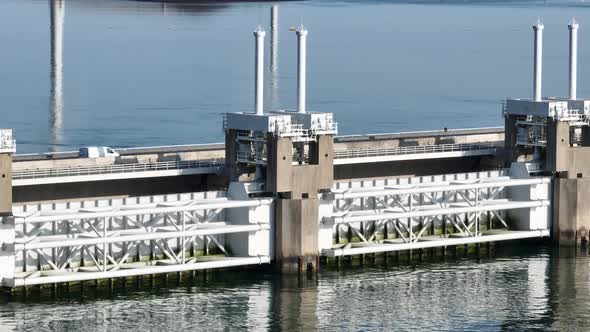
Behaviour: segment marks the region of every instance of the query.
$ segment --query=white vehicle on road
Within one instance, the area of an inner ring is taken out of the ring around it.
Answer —
[[[79,154],[81,158],[90,158],[111,157],[116,157],[120,156],[120,154],[112,149],[108,147],[84,147],[79,149]]]

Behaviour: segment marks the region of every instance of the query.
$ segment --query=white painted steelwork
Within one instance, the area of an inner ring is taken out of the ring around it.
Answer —
[[[392,252],[406,250],[410,250],[431,248],[452,246],[502,241],[523,239],[548,237],[550,234],[550,230],[535,230],[531,231],[513,231],[502,234],[488,235],[483,235],[478,237],[462,238],[447,238],[439,240],[426,240],[417,242],[389,244],[384,243],[371,246],[353,248],[327,249],[323,252],[325,256],[333,257],[342,256],[357,255],[375,253]]]
[[[11,129],[0,129],[0,153],[15,153],[16,151],[16,142],[14,138],[13,137],[13,133]]]
[[[343,223],[347,224],[350,223],[366,221],[374,221],[390,219],[401,219],[436,216],[441,215],[451,215],[492,211],[497,211],[514,209],[542,207],[551,205],[549,200],[539,200],[541,201],[519,202],[508,201],[506,202],[483,202],[476,206],[460,207],[452,207],[454,203],[447,203],[448,207],[444,208],[438,205],[425,207],[423,206],[416,207],[423,210],[408,211],[403,207],[394,208],[389,211],[386,208],[383,213],[367,214],[358,214],[353,212],[348,215],[341,217],[337,217],[325,218],[324,221],[331,222],[335,224]],[[459,203],[462,205],[468,205],[471,203]],[[455,188],[449,188],[449,191],[453,191]],[[485,204],[487,203],[495,203],[493,204]]]
[[[527,171],[522,179],[508,175],[507,170],[494,173],[470,173],[445,176],[410,178],[400,182],[367,181],[340,186],[323,195],[321,213],[320,247],[324,255],[335,256],[436,247],[451,245],[499,241],[518,238],[549,236],[548,215],[550,178],[542,177],[530,178]],[[348,240],[340,244],[342,233],[348,234]],[[332,245],[334,237],[337,244]],[[358,242],[354,242],[353,238],[358,238]],[[528,216],[524,211],[530,210]]]
[[[534,84],[533,99],[535,101],[542,101],[542,58],[543,38],[542,40],[544,26],[539,19],[533,26],[534,36],[534,79],[533,86]]]
[[[56,203],[46,206],[16,206],[13,212],[14,217],[3,218],[0,227],[0,240],[4,258],[13,255],[11,260],[1,259],[0,284],[7,287],[119,277],[265,263],[270,262],[270,240],[269,236],[272,199],[228,199],[223,192],[187,195],[169,195],[158,197],[116,200],[102,200],[110,203],[105,206],[101,201],[83,203],[77,202]],[[203,255],[195,255],[198,250]]]
[[[573,100],[577,100],[577,41],[578,39],[577,34],[579,25],[573,18],[568,26],[569,32],[569,99]]]
[[[302,25],[296,29],[297,41],[298,46],[297,63],[298,73],[297,82],[298,108],[298,113],[306,113],[306,62],[307,36],[308,32]]]
[[[22,278],[15,278],[10,286],[15,287],[28,286],[44,284],[60,283],[78,281],[95,280],[100,279],[126,277],[164,273],[211,269],[264,264],[270,263],[270,256],[258,256],[256,257],[233,257],[210,261],[194,262],[183,264],[157,265],[158,262],[150,262],[155,265],[137,265],[132,268],[128,268],[122,267],[122,269],[97,272],[64,273],[53,275],[38,276],[38,274],[31,274],[30,276]]]
[[[264,97],[263,93],[264,89],[264,42],[265,32],[260,26],[254,31],[255,41],[255,106],[255,113],[258,115],[263,115],[263,107]]]
[[[337,199],[348,199],[387,196],[393,195],[416,194],[434,192],[442,192],[452,190],[459,190],[482,189],[517,186],[543,184],[549,184],[551,179],[547,178],[515,179],[511,179],[508,177],[499,177],[501,178],[484,179],[473,181],[469,181],[469,183],[463,183],[466,181],[449,181],[437,182],[426,185],[422,184],[406,185],[406,188],[395,188],[395,186],[383,188],[379,187],[366,190],[345,191],[336,190],[326,195]]]
[[[205,203],[192,201],[179,203],[169,206],[159,204],[152,206],[135,206],[131,209],[127,210],[119,209],[112,211],[88,211],[87,209],[65,210],[44,215],[44,214],[39,215],[35,214],[31,216],[21,215],[14,215],[15,224],[42,223],[47,222],[67,220],[77,220],[103,218],[122,217],[135,216],[141,214],[162,214],[180,212],[210,210],[245,207],[255,207],[263,205],[269,205],[273,199],[261,199],[238,201],[229,200],[222,202]]]
[[[501,145],[495,142],[490,143],[472,144],[446,144],[428,145],[388,148],[376,148],[334,151],[334,165],[365,163],[423,159],[431,159],[461,157],[467,156],[494,155],[504,148]]]

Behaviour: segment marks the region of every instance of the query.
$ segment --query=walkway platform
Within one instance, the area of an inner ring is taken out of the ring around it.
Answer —
[[[48,184],[101,181],[141,178],[162,177],[187,175],[204,174],[217,174],[221,172],[223,168],[223,161],[196,160],[192,161],[180,161],[162,162],[106,165],[95,166],[73,167],[22,170],[13,172],[13,186],[24,186]]]

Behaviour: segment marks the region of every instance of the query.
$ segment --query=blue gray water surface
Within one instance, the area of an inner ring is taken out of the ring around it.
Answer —
[[[1,0],[0,5],[0,101],[0,126],[16,130],[19,153],[75,149],[82,145],[106,145],[116,147],[215,142],[222,141],[220,112],[253,110],[253,30],[258,23],[269,29],[270,3],[164,4],[160,2],[65,0],[64,5],[52,8],[46,0]],[[467,258],[324,269],[316,281],[279,278],[271,273],[249,272],[200,274],[181,283],[128,286],[105,290],[88,287],[81,292],[60,290],[55,294],[0,299],[0,331],[54,331],[287,330],[357,331],[430,330],[525,330],[590,331],[590,262],[588,257],[562,257],[545,247],[511,247],[491,258]],[[271,64],[270,47],[267,52],[266,109],[293,109],[296,103],[295,36],[288,28],[303,22],[309,29],[308,109],[336,113],[341,134],[366,133],[501,125],[500,100],[508,96],[530,96],[532,89],[532,23],[540,16],[545,24],[544,94],[565,95],[567,91],[567,23],[574,15],[580,23],[579,96],[590,96],[590,37],[590,6],[582,1],[306,1],[279,4],[279,26],[276,61]]]
[[[379,259],[373,264],[369,258],[364,264],[343,262],[340,268],[330,265],[314,280],[281,277],[275,274],[255,271],[198,273],[194,276],[185,274],[180,282],[174,274],[166,279],[115,281],[112,288],[102,285],[97,288],[92,281],[81,286],[49,288],[41,292],[32,289],[27,296],[0,297],[0,331],[291,331],[588,331],[590,327],[589,256],[574,257],[555,252],[546,247],[503,246],[490,258],[487,254],[440,258],[416,258],[409,263],[403,254],[399,262],[393,256],[386,260]]]

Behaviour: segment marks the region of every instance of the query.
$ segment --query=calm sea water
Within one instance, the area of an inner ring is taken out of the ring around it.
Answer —
[[[325,268],[315,280],[288,278],[261,272],[217,272],[185,277],[180,283],[175,276],[149,281],[115,283],[113,288],[97,288],[91,283],[83,288],[47,290],[42,293],[33,292],[27,296],[0,297],[0,331],[236,331],[240,330],[263,331],[477,331],[588,331],[590,327],[590,260],[588,256],[566,257],[545,247],[506,246],[490,258],[478,256],[434,258],[399,263],[394,258],[362,265],[345,263],[339,268]]]
[[[81,145],[105,145],[118,147],[217,142],[222,141],[221,112],[253,110],[253,29],[259,24],[270,30],[270,3],[264,2],[203,4],[198,1],[176,1],[182,4],[116,0],[57,0],[52,14],[50,0],[1,0],[0,5],[0,98],[2,102],[0,126],[15,129],[19,153],[77,149]],[[288,28],[302,23],[309,29],[308,78],[308,109],[336,113],[341,134],[368,133],[502,125],[500,101],[509,96],[530,96],[532,92],[532,23],[540,16],[545,24],[544,94],[564,96],[567,92],[567,23],[574,16],[580,21],[579,96],[590,95],[590,52],[586,22],[590,22],[590,4],[577,0],[519,1],[327,1],[280,2],[275,61],[271,69],[270,32],[267,36],[266,110],[293,109],[296,105],[296,36]]]

